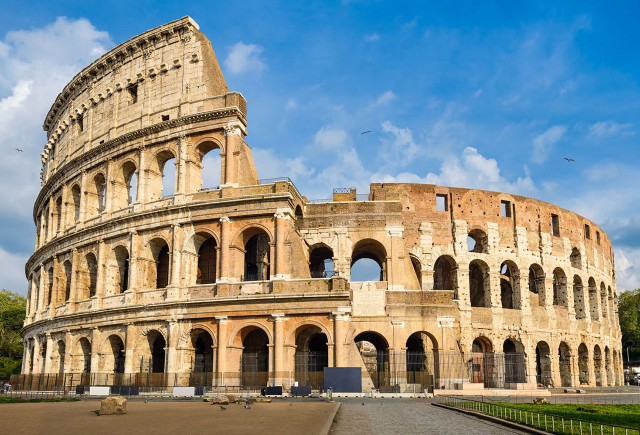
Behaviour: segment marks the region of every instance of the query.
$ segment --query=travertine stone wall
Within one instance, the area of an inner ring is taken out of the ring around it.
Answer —
[[[144,33],[116,47],[79,73],[61,92],[44,122],[49,137],[43,155],[43,185],[33,209],[37,235],[35,251],[24,269],[29,280],[29,301],[23,335],[26,343],[23,373],[134,373],[154,370],[187,375],[201,357],[204,370],[216,373],[217,383],[240,379],[242,349],[251,349],[260,333],[268,350],[269,382],[288,384],[297,368],[296,355],[306,349],[314,336],[324,334],[329,366],[365,366],[354,342],[365,336],[388,352],[405,353],[415,332],[433,353],[503,352],[511,342],[526,359],[526,384],[570,385],[623,382],[615,273],[610,241],[596,223],[546,202],[503,193],[415,184],[373,184],[366,202],[348,188],[338,191],[331,202],[309,203],[288,179],[259,180],[246,139],[246,102],[240,93],[228,91],[209,41],[188,16]],[[382,278],[376,282],[356,282],[351,279],[351,265],[364,257],[379,264]],[[202,186],[202,174],[214,169],[202,166],[208,152],[221,153],[220,186]],[[324,260],[332,261],[337,275],[325,277]],[[175,179],[166,179],[166,165],[175,165]],[[173,195],[162,197],[163,185],[173,186]]]

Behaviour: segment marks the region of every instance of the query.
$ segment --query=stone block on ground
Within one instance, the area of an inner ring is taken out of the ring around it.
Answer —
[[[101,405],[99,415],[121,415],[127,413],[127,399],[119,396],[109,397],[101,401]]]
[[[220,404],[221,405],[225,405],[229,404],[229,398],[225,395],[221,395],[213,398],[213,402],[212,403]]]
[[[232,402],[236,402],[237,398],[238,397],[234,394],[226,394],[226,398],[227,397],[229,402],[232,403]]]
[[[533,399],[533,404],[538,405],[550,404],[550,403],[546,398],[542,397],[538,397],[538,398]]]
[[[260,403],[271,403],[272,399],[269,398],[259,397],[251,400],[255,401],[253,402]]]

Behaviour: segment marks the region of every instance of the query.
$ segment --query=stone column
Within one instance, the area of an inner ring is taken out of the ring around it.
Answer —
[[[100,372],[99,361],[100,363],[100,331],[98,327],[92,328],[91,350],[90,369],[91,373],[95,373]]]
[[[48,214],[49,213],[47,224],[47,236],[46,240],[47,242],[51,240],[54,236],[53,232],[54,214],[54,205],[53,198],[49,198]]]
[[[214,317],[218,324],[218,335],[217,339],[218,343],[217,368],[218,384],[220,386],[225,385],[225,380],[224,375],[227,368],[227,344],[228,340],[227,333],[227,327],[229,320],[227,316],[216,316]]]
[[[79,270],[78,269],[78,253],[75,247],[72,252],[72,268],[71,272],[70,293],[70,297],[68,303],[68,313],[75,312],[75,303],[77,299],[77,286]]]
[[[39,339],[36,335],[34,338],[34,344],[32,352],[33,354],[33,368],[32,373],[41,373],[42,366],[41,363],[41,354],[40,343]]]
[[[501,288],[500,284],[501,278],[499,267],[499,264],[497,269],[491,266],[488,274],[490,287],[490,307],[493,309],[497,309],[502,308],[501,293]]]
[[[136,231],[131,231],[129,235],[129,274],[128,278],[129,280],[128,287],[127,291],[131,292],[137,290],[138,284],[138,256],[137,243],[138,235]]]
[[[177,365],[177,345],[179,334],[179,324],[174,320],[172,319],[168,321],[167,334],[168,334],[167,347],[167,353],[166,351],[167,361],[165,366],[167,373],[176,373]]]
[[[227,217],[220,217],[221,228],[220,235],[221,240],[220,259],[220,277],[219,282],[230,282],[229,271],[229,258],[231,254],[230,251],[230,228],[231,220]]]
[[[239,187],[238,178],[236,172],[236,167],[237,163],[236,161],[235,152],[239,147],[243,140],[243,134],[244,126],[238,121],[229,121],[227,125],[224,128],[226,141],[225,148],[225,182],[222,186],[229,187]]]
[[[65,230],[68,226],[68,220],[69,220],[67,215],[69,203],[68,192],[68,186],[65,182],[62,187],[62,195],[61,193],[62,201],[62,210],[61,215],[60,230],[58,235],[63,234]]]
[[[106,245],[103,239],[98,240],[97,272],[96,283],[96,307],[101,309],[102,305],[102,301],[105,296],[105,283],[107,267]]]
[[[147,194],[146,190],[148,174],[148,170],[145,166],[145,158],[146,148],[144,145],[139,148],[139,162],[137,170],[137,176],[136,197],[134,203],[138,203],[143,204],[147,202]]]
[[[113,201],[115,193],[115,182],[112,178],[114,170],[113,166],[114,166],[113,160],[114,159],[110,158],[107,163],[105,179],[105,206],[103,212],[108,217],[112,211],[113,207]]]
[[[275,347],[274,352],[274,369],[273,378],[274,386],[281,386],[284,375],[284,331],[283,322],[285,318],[283,313],[276,313],[271,315],[274,325],[274,343]]]
[[[182,233],[181,228],[179,224],[174,224],[172,227],[173,231],[172,232],[173,239],[172,240],[172,247],[171,254],[172,252],[171,274],[170,285],[177,287],[181,285],[180,280],[180,267],[181,261],[180,248],[182,240]]]
[[[403,256],[404,249],[401,243],[404,228],[401,226],[387,226],[386,229],[390,242],[391,248],[388,254],[387,269],[387,284],[389,290],[393,290],[404,291],[404,286],[403,282],[404,271],[402,270],[400,257]]]
[[[134,373],[134,350],[136,345],[136,328],[133,322],[126,324],[126,333],[125,356],[125,360],[124,369],[125,373]],[[140,370],[135,370],[136,372]]]
[[[275,275],[274,279],[284,279],[288,278],[286,264],[286,258],[285,245],[287,221],[291,218],[286,211],[278,211],[274,216],[276,230],[275,239]]]
[[[29,374],[29,369],[28,365],[29,357],[29,352],[27,343],[28,343],[26,339],[22,342],[24,343],[23,348],[23,355],[21,371],[22,374]]]
[[[88,191],[87,186],[88,178],[87,171],[83,170],[81,175],[80,198],[80,207],[77,225],[83,225],[86,219],[86,211],[87,207]]]
[[[71,332],[67,331],[65,335],[65,344],[64,367],[64,373],[70,373],[73,371],[72,364],[73,340]]]
[[[349,319],[348,313],[344,310],[340,310],[332,313],[334,320],[334,350],[335,354],[334,359],[334,367],[347,367],[347,362],[345,356],[345,336],[347,328],[345,324]]]
[[[51,362],[52,364],[51,357],[52,353],[53,343],[51,336],[51,335],[48,331],[46,334],[46,352],[44,364],[44,373],[51,373]]]
[[[44,264],[40,264],[40,275],[39,286],[40,286],[38,294],[37,307],[36,313],[38,316],[38,318],[41,318],[41,313],[44,309],[45,303],[45,295],[47,287],[45,277],[46,276]]]
[[[187,193],[186,186],[187,142],[186,134],[182,131],[177,142],[178,148],[178,153],[176,157],[176,173],[177,183],[174,194],[175,198],[180,198]]]

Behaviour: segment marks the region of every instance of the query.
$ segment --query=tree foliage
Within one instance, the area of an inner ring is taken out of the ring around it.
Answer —
[[[640,359],[640,288],[632,291],[621,292],[619,296],[619,301],[618,312],[622,336],[622,343],[624,348],[629,347],[629,351],[632,360],[636,360]]]
[[[23,350],[22,339],[20,333],[26,314],[26,298],[18,294],[2,289],[0,292],[0,378],[8,378],[10,374],[15,373],[20,371]]]

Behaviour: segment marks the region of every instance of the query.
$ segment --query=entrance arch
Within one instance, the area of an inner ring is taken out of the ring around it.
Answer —
[[[104,362],[103,371],[110,373],[124,373],[125,349],[123,341],[120,336],[113,334],[108,337],[104,342],[102,352],[104,356]]]
[[[559,367],[561,382],[561,387],[572,387],[572,366],[571,361],[572,357],[570,348],[566,342],[561,342],[559,346],[558,352],[559,362]]]
[[[596,344],[594,347],[594,373],[596,381],[596,386],[603,386],[602,362],[602,352],[600,346]]]
[[[310,278],[325,278],[333,276],[334,272],[333,251],[325,245],[321,244],[315,246],[310,250],[309,261]]]
[[[386,261],[387,255],[385,247],[379,242],[373,239],[364,239],[359,241],[354,245],[351,257],[350,276],[350,281],[387,281],[387,272]]]
[[[390,366],[390,361],[389,346],[387,341],[381,334],[371,331],[359,333],[354,339],[354,341],[360,353],[361,358],[375,388],[379,389],[383,387],[391,385]]]
[[[537,383],[545,387],[551,386],[553,384],[552,380],[551,369],[550,348],[548,344],[544,341],[539,341],[536,347],[536,373]]]
[[[491,292],[489,268],[487,264],[480,260],[473,260],[469,266],[469,278],[470,302],[472,307],[491,307],[491,300],[490,296]]]
[[[588,384],[589,382],[588,354],[588,350],[587,346],[583,343],[581,343],[578,348],[578,358],[579,380],[579,384]]]
[[[409,336],[405,344],[406,350],[406,362],[407,384],[418,384],[420,387],[420,392],[426,388],[432,391],[434,387],[440,378],[439,371],[439,357],[437,340],[431,334],[424,332],[415,332]]]
[[[267,385],[269,377],[269,338],[263,329],[256,327],[248,327],[240,334],[243,336],[242,343],[241,378],[241,385],[258,387]]]
[[[328,338],[321,328],[315,325],[303,325],[296,330],[295,345],[295,380],[300,385],[308,385],[315,389],[319,389],[324,383],[324,379],[323,372],[324,368],[329,366]]]

